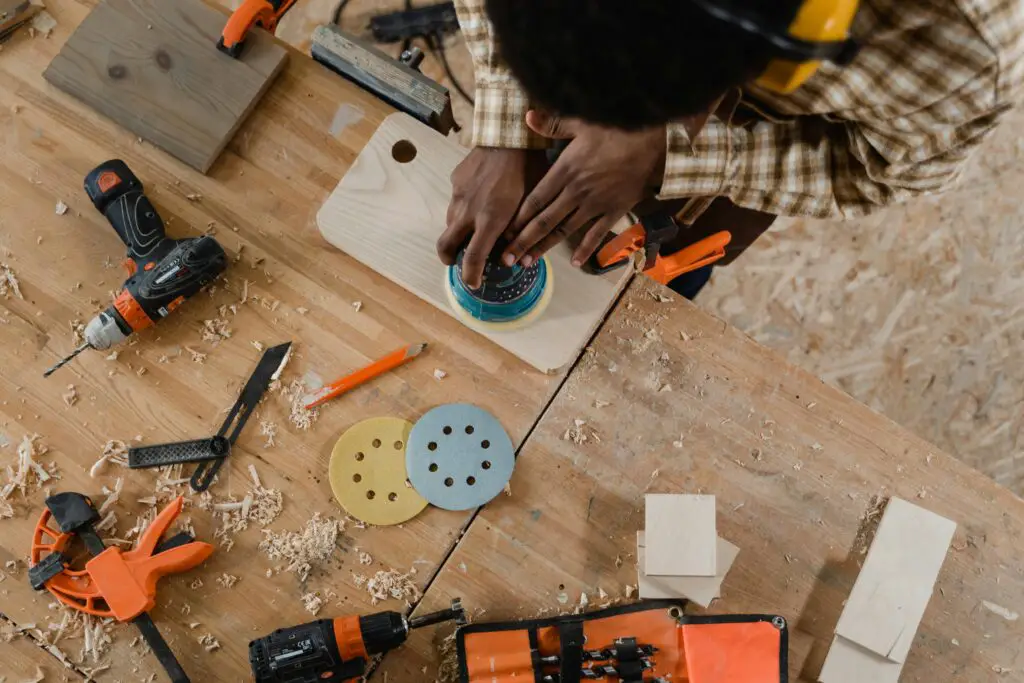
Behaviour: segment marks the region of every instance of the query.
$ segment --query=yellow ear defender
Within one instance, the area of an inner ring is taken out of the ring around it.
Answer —
[[[775,56],[756,82],[760,87],[780,93],[791,93],[812,76],[825,61],[846,65],[856,56],[859,46],[850,35],[850,29],[859,5],[859,0],[804,0],[793,18],[772,20],[740,6],[736,0],[690,0],[712,16],[767,41],[775,51]]]

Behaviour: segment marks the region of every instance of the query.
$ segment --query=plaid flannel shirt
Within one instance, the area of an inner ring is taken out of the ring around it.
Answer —
[[[744,90],[740,104],[762,114],[743,126],[714,115],[692,140],[680,122],[667,125],[667,157],[660,197],[694,197],[694,209],[702,210],[707,197],[726,196],[738,205],[775,214],[849,218],[924,193],[940,191],[957,179],[966,159],[1018,99],[1024,76],[1024,4],[1019,0],[863,0],[852,30],[864,45],[852,64],[843,68],[827,63],[796,92],[784,96],[751,86]],[[456,0],[456,7],[477,74],[473,143],[479,146],[532,148],[548,144],[524,124],[530,101],[507,68],[481,0]]]

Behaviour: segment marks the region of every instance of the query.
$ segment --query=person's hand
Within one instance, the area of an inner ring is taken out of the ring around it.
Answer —
[[[477,147],[472,150],[451,174],[453,192],[447,215],[447,228],[437,241],[437,252],[442,262],[449,266],[454,264],[460,248],[466,246],[462,267],[463,278],[468,287],[476,288],[481,285],[485,264],[498,239],[508,228],[527,191],[532,188],[543,172],[544,151]]]
[[[594,221],[573,254],[572,265],[581,266],[600,245],[602,239],[622,217],[659,185],[663,176],[666,152],[666,131],[664,126],[635,131],[625,131],[586,123],[579,119],[561,118],[530,110],[526,120],[532,130],[549,138],[571,140],[554,164],[522,203],[510,227],[516,236],[502,256],[504,264],[529,266],[560,241]]]

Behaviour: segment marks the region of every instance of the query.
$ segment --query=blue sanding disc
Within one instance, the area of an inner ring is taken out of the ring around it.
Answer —
[[[467,404],[448,404],[429,410],[413,427],[408,439],[406,453],[406,467],[410,481],[418,493],[432,504],[443,509],[460,511],[479,507],[503,492],[511,477],[515,463],[515,452],[510,438],[496,418],[483,409]]]

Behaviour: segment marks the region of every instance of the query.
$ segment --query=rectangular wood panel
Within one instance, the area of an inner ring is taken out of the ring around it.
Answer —
[[[444,286],[446,268],[436,256],[435,244],[444,229],[451,192],[450,173],[469,151],[405,114],[394,114],[385,120],[320,211],[317,218],[321,233],[328,242],[445,312],[453,315]],[[553,293],[551,303],[539,319],[518,329],[480,333],[545,373],[556,371],[571,362],[585,345],[631,275],[625,268],[600,276],[590,275],[570,265],[570,249],[564,243],[549,253],[553,274]],[[412,160],[402,164],[391,154],[396,143],[404,140],[412,143],[416,153]]]
[[[645,501],[646,560],[643,569],[648,576],[691,576],[714,577],[718,574],[715,496],[705,495],[659,494],[646,494]]]
[[[720,596],[721,587],[740,550],[737,546],[720,537],[716,540],[717,572],[715,577],[671,576],[659,576],[647,575],[644,570],[646,559],[646,549],[645,532],[641,531],[637,533],[637,567],[638,571],[637,584],[639,597],[645,599],[679,598],[684,597],[704,607],[708,607],[712,601]]]
[[[177,0],[168,3],[157,0],[103,0],[76,30],[43,74],[46,80],[197,170],[206,172],[286,62],[288,51],[263,30],[253,30],[241,58],[233,59],[215,48],[227,16],[199,0]]]

